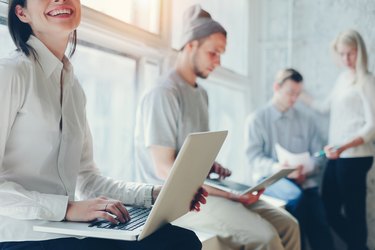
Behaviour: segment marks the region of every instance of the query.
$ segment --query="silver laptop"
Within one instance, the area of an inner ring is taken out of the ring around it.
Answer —
[[[123,240],[140,240],[148,236],[167,223],[175,220],[189,211],[190,204],[197,190],[203,183],[227,135],[227,131],[196,133],[188,135],[175,161],[170,174],[165,183],[154,205],[150,211],[144,209],[140,209],[146,216],[149,212],[147,219],[139,219],[139,223],[134,226],[122,225],[122,229],[108,223],[101,221],[95,221],[90,223],[80,222],[47,222],[44,224],[33,227],[35,231],[54,233],[77,236],[105,238]],[[133,223],[132,219],[126,223]],[[134,208],[127,207],[130,211]]]
[[[250,193],[258,191],[267,187],[273,184],[282,178],[286,176],[292,172],[295,171],[295,168],[285,168],[276,172],[270,176],[264,179],[257,184],[253,186],[250,186],[236,182],[224,179],[225,180],[215,179],[205,179],[204,184],[211,186],[218,189],[238,195],[243,195],[247,193]]]

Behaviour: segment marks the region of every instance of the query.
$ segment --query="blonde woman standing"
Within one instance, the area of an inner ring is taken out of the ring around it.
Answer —
[[[338,60],[347,69],[339,75],[332,92],[326,102],[319,104],[308,98],[303,98],[312,107],[320,111],[330,111],[329,143],[324,148],[328,161],[323,180],[322,194],[329,222],[338,235],[346,242],[349,250],[367,250],[366,199],[366,177],[373,163],[374,146],[372,142],[375,138],[375,78],[368,70],[368,64],[366,48],[361,36],[356,30],[348,30],[339,34],[333,43],[333,51]]]

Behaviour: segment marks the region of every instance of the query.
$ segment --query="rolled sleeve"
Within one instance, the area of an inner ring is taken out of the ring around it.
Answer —
[[[358,136],[362,138],[366,144],[367,143],[373,141],[375,138],[375,100],[374,96],[375,90],[375,84],[374,77],[369,77],[363,84],[363,86],[360,92],[361,97],[363,101],[364,117],[365,123],[363,127],[358,132]]]
[[[33,220],[34,219],[57,221],[63,220],[65,216],[68,202],[68,196],[48,194],[25,190],[22,186],[12,182],[3,182],[0,186],[0,200],[1,198],[0,214],[6,216],[17,219]]]
[[[146,185],[143,190],[144,194],[142,195],[144,196],[143,201],[144,202],[143,205],[145,207],[151,207],[153,199],[153,194],[152,194],[154,186],[152,185]]]
[[[151,207],[152,203],[152,195],[153,185],[148,184],[134,183],[130,183],[122,183],[123,185],[120,184],[117,188],[117,191],[113,192],[112,194],[108,194],[108,196],[110,196],[119,200],[123,201],[125,204],[143,207]]]
[[[38,217],[42,219],[53,221],[60,221],[64,219],[65,218],[68,202],[68,196],[54,195],[49,194],[45,194],[38,197],[39,208],[38,211]]]

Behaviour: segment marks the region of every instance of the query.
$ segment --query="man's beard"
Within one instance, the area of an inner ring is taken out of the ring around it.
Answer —
[[[205,75],[200,69],[199,71],[197,64],[198,66],[198,61],[196,55],[196,53],[193,58],[194,72],[196,76],[200,78],[205,79],[208,77],[208,74]]]
[[[205,79],[209,76],[208,75],[204,75],[204,73],[203,72],[198,70],[197,67],[194,67],[194,72],[196,76],[200,78]]]

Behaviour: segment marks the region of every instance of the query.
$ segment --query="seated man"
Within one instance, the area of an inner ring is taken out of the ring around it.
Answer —
[[[208,99],[206,91],[196,83],[197,77],[206,78],[220,63],[220,57],[226,46],[226,31],[220,24],[213,20],[209,14],[197,5],[189,8],[184,16],[183,40],[182,47],[177,58],[176,67],[161,79],[160,83],[143,97],[138,110],[135,140],[135,157],[139,179],[157,184],[163,183],[170,171],[185,138],[189,133],[207,131],[209,130],[208,119]],[[178,225],[214,233],[218,235],[222,244],[231,249],[268,249],[272,250],[285,249],[300,249],[298,225],[293,217],[285,211],[273,207],[262,201],[257,201],[260,195],[251,195],[237,196],[211,188],[207,190],[209,194],[217,196],[209,196],[206,205],[202,208],[200,213],[189,213],[185,219],[179,220]],[[215,163],[211,171],[224,177],[230,175],[230,171]]]
[[[274,93],[273,97],[269,104],[250,117],[246,129],[246,154],[249,166],[258,177],[270,175],[274,171],[287,165],[287,162],[279,162],[276,152],[275,145],[278,144],[287,150],[293,153],[297,153],[308,152],[312,154],[322,149],[322,146],[318,131],[312,118],[306,115],[294,107],[294,105],[302,90],[302,83],[303,79],[300,73],[293,69],[286,69],[279,72],[277,76],[273,87]],[[305,232],[313,250],[333,249],[333,245],[328,224],[325,215],[323,206],[318,189],[318,184],[319,168],[322,164],[318,159],[314,159],[314,168],[311,172],[305,173],[306,166],[293,166],[298,169],[292,173],[288,179],[284,179],[271,186],[265,193],[275,197],[287,200],[286,209],[299,220],[303,247],[303,236]]]

